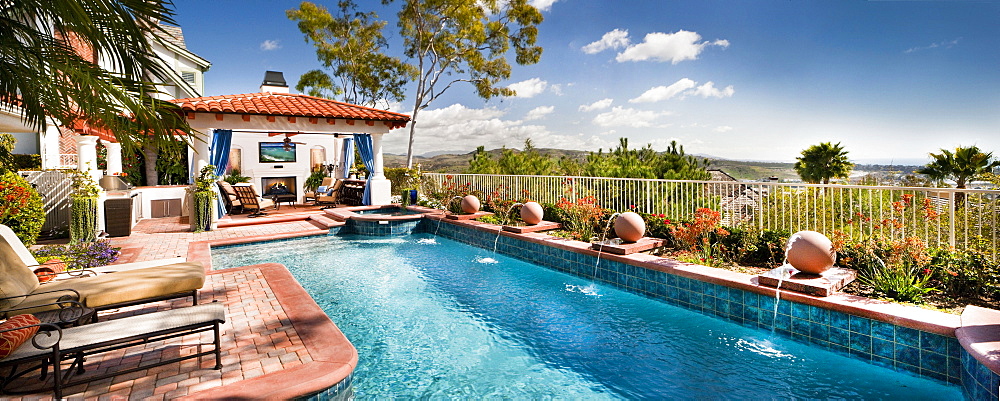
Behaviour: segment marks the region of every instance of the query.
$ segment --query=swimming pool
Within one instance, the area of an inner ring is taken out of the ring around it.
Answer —
[[[353,375],[357,397],[506,398],[737,398],[962,399],[962,394],[958,387],[877,366],[774,335],[770,331],[745,327],[576,277],[427,234],[386,238],[331,236],[281,242],[280,248],[271,244],[213,249],[213,265],[220,268],[267,262],[284,263],[357,348],[361,359]]]

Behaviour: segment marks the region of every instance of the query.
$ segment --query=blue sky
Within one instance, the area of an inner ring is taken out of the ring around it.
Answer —
[[[924,163],[928,152],[970,144],[1000,154],[1000,1],[936,1],[776,0],[772,1],[730,0],[656,1],[534,0],[545,16],[538,38],[544,52],[538,65],[515,66],[508,84],[517,89],[519,96],[485,101],[476,97],[470,86],[457,85],[420,114],[415,145],[418,154],[435,151],[471,151],[478,145],[520,147],[528,137],[538,146],[590,150],[612,146],[625,136],[634,147],[650,143],[660,151],[675,139],[690,153],[748,160],[792,161],[807,146],[826,141],[841,142],[855,161]],[[175,1],[176,11],[190,49],[213,63],[206,77],[206,96],[256,92],[266,70],[282,71],[292,87],[303,72],[319,67],[313,48],[283,12],[300,4],[294,1]],[[401,42],[394,21],[395,11],[376,1],[358,1],[390,21],[386,32],[391,52],[400,52]],[[399,129],[386,136],[386,152],[405,153],[407,130]],[[409,114],[413,102],[408,99],[390,109]],[[334,0],[317,3],[335,7]]]

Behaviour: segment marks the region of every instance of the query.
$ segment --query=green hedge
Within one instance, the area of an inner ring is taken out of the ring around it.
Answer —
[[[13,154],[13,161],[15,166],[17,170],[22,171],[30,170],[34,171],[41,170],[41,156],[37,154]]]
[[[45,220],[45,215],[43,203],[39,194],[24,178],[14,172],[0,173],[0,224],[10,227],[22,242],[27,246],[34,244]]]

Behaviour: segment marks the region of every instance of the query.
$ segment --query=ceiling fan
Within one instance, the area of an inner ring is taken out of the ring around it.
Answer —
[[[292,144],[306,145],[305,143],[292,141],[290,137],[298,134],[296,133],[269,133],[269,136],[285,135],[285,137],[282,141],[283,145],[283,149],[286,151],[292,151]]]

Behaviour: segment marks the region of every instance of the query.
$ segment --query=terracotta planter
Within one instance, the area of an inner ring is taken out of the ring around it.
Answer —
[[[543,220],[544,211],[540,204],[536,202],[527,202],[521,206],[520,211],[521,220],[530,225],[535,225],[539,223]]]
[[[811,231],[799,231],[791,236],[786,247],[786,260],[796,269],[803,272],[813,274],[820,274],[833,267],[836,260],[836,253],[833,249],[832,242],[825,236],[819,232]]]
[[[478,212],[481,204],[479,200],[476,196],[472,195],[467,195],[462,199],[461,204],[461,208],[464,213],[471,214]]]
[[[633,212],[627,212],[619,214],[614,223],[615,234],[625,242],[636,242],[643,237],[646,229],[645,223],[641,216]]]

